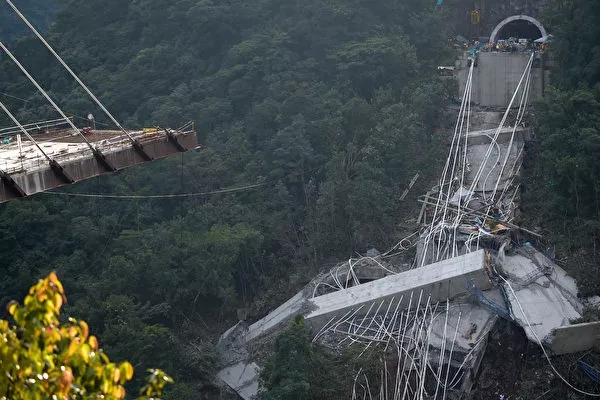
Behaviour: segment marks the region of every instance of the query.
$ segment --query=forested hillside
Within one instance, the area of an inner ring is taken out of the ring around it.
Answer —
[[[598,2],[586,0],[576,0],[571,2],[551,1],[545,15],[545,24],[550,27],[555,39],[552,44],[552,56],[556,64],[551,76],[552,88],[545,93],[545,98],[536,105],[536,136],[539,146],[530,149],[529,158],[534,161],[525,171],[523,182],[524,210],[529,224],[538,224],[543,227],[552,244],[557,246],[558,257],[578,279],[583,295],[596,295],[600,286],[598,275],[598,246],[600,242],[600,50],[600,8]]]
[[[0,206],[1,303],[22,297],[29,286],[48,271],[56,270],[70,296],[67,312],[87,321],[113,360],[129,359],[138,372],[151,365],[172,374],[177,382],[168,398],[196,398],[194,393],[212,394],[211,378],[219,362],[211,343],[242,307],[254,319],[291,294],[329,260],[344,258],[373,246],[385,248],[396,240],[397,223],[406,217],[400,195],[417,171],[421,175],[413,193],[420,193],[438,173],[446,142],[445,128],[452,123],[445,112],[455,88],[435,78],[438,62],[450,62],[444,10],[431,1],[247,0],[138,0],[129,2],[67,1],[46,37],[122,123],[130,127],[177,125],[192,119],[204,145],[197,151],[79,184],[60,192],[150,195],[184,193],[206,193],[185,198],[152,198],[122,199],[44,194]],[[107,121],[36,39],[26,38],[9,44],[21,61],[69,114],[78,118],[92,111],[100,125]],[[4,59],[0,67],[0,92],[11,94],[4,102],[26,123],[56,116],[13,64]],[[215,193],[223,188],[249,187],[241,192]]]
[[[213,340],[244,309],[252,320],[294,292],[325,263],[376,247],[385,248],[396,240],[397,223],[406,217],[406,204],[397,200],[416,172],[422,174],[412,194],[424,192],[440,170],[439,163],[445,156],[446,129],[455,117],[448,110],[455,89],[435,78],[435,66],[454,59],[446,45],[447,27],[457,25],[435,1],[343,0],[187,0],[83,1],[65,0],[46,37],[120,121],[130,127],[177,125],[192,119],[204,144],[200,150],[82,183],[59,192],[100,194],[92,197],[45,194],[0,205],[0,304],[22,297],[37,279],[55,269],[70,295],[66,312],[88,321],[113,361],[129,359],[139,372],[148,366],[164,368],[177,382],[166,398],[189,399],[216,394],[211,378],[219,363]],[[552,46],[558,65],[551,78],[555,87],[536,107],[539,159],[531,148],[533,164],[527,166],[522,184],[526,225],[540,224],[568,256],[584,253],[590,264],[576,264],[586,293],[595,293],[598,262],[594,263],[600,228],[599,43],[599,7],[593,0],[551,1],[545,23],[556,39]],[[108,121],[35,38],[22,38],[7,44],[69,115],[79,118],[92,111],[100,125]],[[14,65],[0,56],[0,91],[4,103],[25,123],[56,116]],[[15,2],[41,31],[51,24],[57,2]],[[2,3],[0,21],[2,40],[14,39],[28,32]],[[306,379],[324,380],[313,372],[330,361],[307,346]],[[118,199],[101,194],[156,194],[196,193],[191,197]],[[294,325],[288,335],[302,346],[305,333]],[[218,193],[226,188],[247,188],[237,192]],[[0,115],[0,126],[10,125]]]
[[[19,9],[36,26],[38,30],[43,31],[47,29],[54,19],[56,14],[61,8],[60,0],[14,0],[13,2]],[[22,23],[20,19],[6,4],[2,4],[0,15],[0,40],[7,41],[30,35],[30,30],[26,25]]]

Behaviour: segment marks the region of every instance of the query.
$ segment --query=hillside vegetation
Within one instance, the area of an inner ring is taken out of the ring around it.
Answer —
[[[527,165],[523,179],[524,210],[528,224],[536,224],[543,228],[550,242],[557,247],[557,257],[577,277],[583,296],[596,295],[600,286],[598,263],[598,247],[600,239],[600,28],[597,23],[600,17],[600,8],[597,2],[585,0],[566,1],[550,1],[545,14],[545,23],[554,35],[552,54],[556,64],[551,76],[552,87],[545,93],[544,99],[536,104],[536,137],[539,145],[530,150],[529,158],[534,162]]]
[[[437,173],[445,151],[445,128],[451,123],[444,111],[455,89],[436,78],[436,63],[449,61],[443,10],[430,1],[248,0],[200,1],[135,0],[131,2],[109,1],[66,1],[46,37],[122,123],[128,127],[172,126],[192,119],[204,145],[200,150],[76,185],[60,192],[155,195],[174,193],[209,193],[225,188],[263,185],[238,192],[173,199],[111,199],[100,196],[89,198],[44,194],[0,206],[1,303],[21,298],[34,280],[55,269],[70,295],[66,312],[87,321],[114,361],[128,359],[140,372],[150,365],[163,369],[177,380],[169,398],[193,398],[199,390],[209,396],[214,390],[211,383],[218,361],[211,342],[236,316],[236,309],[243,308],[255,319],[307,281],[325,261],[349,256],[373,246],[384,248],[395,241],[396,224],[405,217],[399,197],[417,171],[421,176],[412,193],[419,193]],[[24,38],[9,44],[21,61],[69,114],[79,118],[92,111],[100,125],[107,121],[35,38]],[[24,123],[56,116],[13,64],[4,59],[0,67],[0,91],[14,97],[2,98]]]
[[[36,279],[55,269],[70,296],[65,312],[87,321],[114,361],[129,359],[139,372],[150,366],[162,368],[177,380],[166,398],[179,399],[219,396],[211,381],[219,362],[212,344],[216,335],[236,319],[236,309],[246,309],[253,320],[293,293],[326,262],[349,256],[373,246],[383,248],[396,241],[397,223],[406,217],[404,203],[397,200],[416,172],[422,174],[412,194],[424,192],[444,159],[448,129],[455,117],[446,110],[456,89],[436,78],[436,65],[453,61],[446,44],[449,22],[444,7],[436,7],[434,1],[343,0],[204,0],[66,1],[46,36],[64,58],[126,127],[176,126],[192,119],[203,142],[201,150],[81,183],[59,192],[151,195],[181,193],[205,194],[179,199],[122,199],[45,194],[0,205],[0,276],[0,303],[21,298]],[[550,1],[550,30],[555,33],[559,67],[553,79],[557,86],[536,109],[542,160],[526,172],[536,179],[525,179],[524,210],[573,248],[594,252],[598,231],[598,95],[598,8],[593,1],[576,0],[571,2]],[[108,121],[35,38],[22,38],[10,43],[11,50],[69,114],[79,118],[92,111],[100,125]],[[57,117],[15,66],[2,57],[0,67],[0,90],[3,102],[25,122]],[[247,186],[243,191],[215,195],[218,189]],[[290,331],[302,346],[303,331]],[[305,364],[313,369],[318,355]],[[134,376],[133,389],[142,383]],[[10,125],[2,115],[0,125]]]
[[[46,31],[54,19],[57,13],[62,7],[60,0],[45,0],[41,1],[31,0],[15,0],[13,2],[19,9],[37,28],[40,31]],[[7,41],[30,35],[30,30],[12,10],[4,1],[0,8],[0,40]]]

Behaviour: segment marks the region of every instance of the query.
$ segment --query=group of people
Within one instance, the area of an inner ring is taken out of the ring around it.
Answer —
[[[512,37],[508,39],[500,39],[495,42],[474,40],[462,42],[452,41],[452,47],[468,51],[470,55],[473,55],[480,52],[530,52],[543,53],[548,50],[548,42],[538,43],[530,39],[520,39]]]
[[[510,38],[508,39],[502,39],[495,42],[487,42],[479,51],[494,52],[546,52],[549,43],[537,43],[529,39],[522,39]]]

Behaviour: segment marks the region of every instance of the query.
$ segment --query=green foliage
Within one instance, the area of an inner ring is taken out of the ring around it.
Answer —
[[[600,32],[595,22],[600,15],[600,9],[593,2],[577,1],[552,1],[546,13],[547,22],[552,25],[555,39],[552,43],[552,56],[558,63],[551,79],[556,87],[546,91],[544,99],[536,104],[536,132],[541,146],[541,157],[536,169],[528,172],[537,178],[530,180],[531,185],[526,185],[526,205],[536,209],[547,221],[545,225],[551,228],[558,236],[561,244],[572,249],[580,247],[592,247],[597,244],[600,224],[600,182],[598,178],[600,171],[600,113],[600,77],[595,66],[598,62]]]
[[[61,8],[60,0],[47,0],[42,2],[36,1],[25,0],[13,2],[35,27],[40,32],[46,31],[52,22],[56,14]],[[8,4],[2,4],[0,16],[0,40],[5,41],[13,40],[20,37],[33,35],[26,25],[22,23],[17,14],[10,8]]]
[[[0,374],[4,377],[0,382],[0,395],[4,398],[35,399],[49,398],[70,399],[91,399],[101,397],[111,399],[121,399],[125,397],[125,389],[123,384],[133,378],[134,370],[130,362],[112,363],[100,347],[95,336],[89,335],[88,323],[70,318],[66,324],[59,321],[60,310],[66,299],[62,285],[53,272],[47,277],[39,282],[31,288],[22,306],[14,302],[9,303],[8,310],[16,325],[10,325],[9,321],[0,320]],[[160,370],[151,370],[149,378],[141,393],[146,398],[155,398],[160,395],[166,384],[172,382],[171,378]]]
[[[261,371],[260,376],[260,388],[258,398],[262,400],[307,399],[334,399],[353,398],[354,379],[359,375],[371,382],[372,387],[377,387],[380,379],[380,366],[382,355],[381,350],[375,346],[371,349],[365,349],[360,346],[351,346],[338,353],[324,347],[318,343],[312,342],[313,334],[305,325],[303,317],[299,316],[293,320],[288,328],[278,336],[275,345],[274,354]]]
[[[390,36],[386,37],[371,37],[359,42],[351,42],[345,45],[343,49],[334,55],[339,71],[340,69],[342,79],[347,79],[352,84],[352,88],[362,97],[370,99],[376,89],[389,84],[398,91],[417,74],[418,62],[414,49],[405,37]]]
[[[299,316],[292,322],[290,327],[277,338],[274,356],[263,369],[260,376],[262,389],[258,399],[265,400],[291,399],[293,400],[312,399],[341,398],[344,388],[335,389],[331,382],[335,380],[335,373],[331,368],[332,359],[318,344],[312,343],[310,331],[305,327],[303,318]]]
[[[552,53],[558,64],[552,76],[552,84],[563,90],[577,89],[583,86],[592,87],[600,80],[600,28],[596,22],[600,16],[600,8],[596,2],[585,0],[551,0],[544,13],[544,23],[550,27],[554,36],[552,44]]]
[[[545,13],[545,23],[554,36],[548,56],[556,63],[551,75],[552,88],[546,90],[544,98],[535,105],[536,128],[535,133],[539,147],[531,146],[523,180],[523,206],[526,213],[536,224],[545,228],[550,238],[557,246],[557,253],[563,260],[567,260],[567,269],[574,274],[580,284],[582,295],[596,294],[598,289],[597,250],[600,240],[600,148],[600,76],[598,68],[600,61],[600,31],[596,22],[600,15],[600,9],[596,3],[582,0],[563,1],[552,0]]]
[[[600,110],[600,85],[596,85],[593,91],[583,90],[564,92],[553,90],[548,91],[545,101],[538,105],[538,124],[541,134],[542,155],[546,176],[556,196],[562,196],[562,200],[549,200],[556,208],[550,211],[557,213],[562,213],[568,218],[598,218],[598,200],[600,185],[598,174],[600,170],[600,136],[598,132],[600,121],[598,117]]]
[[[179,385],[165,396],[211,393],[219,361],[211,342],[234,319],[237,308],[249,308],[253,318],[292,293],[326,260],[393,243],[397,220],[405,215],[397,199],[417,171],[424,181],[438,173],[436,149],[443,149],[444,109],[452,89],[435,78],[437,61],[445,59],[445,15],[423,0],[391,1],[251,0],[198,1],[194,0],[66,1],[45,37],[124,126],[133,127],[177,125],[192,119],[204,145],[200,150],[60,189],[68,192],[153,194],[216,191],[225,188],[265,184],[252,190],[187,198],[126,200],[45,195],[0,206],[1,299],[23,296],[32,280],[56,269],[72,291],[66,313],[83,317],[115,358],[130,360],[138,368],[161,367],[172,373]],[[16,55],[63,109],[80,123],[88,112],[94,112],[98,126],[109,122],[35,39],[25,37],[10,44]],[[13,65],[3,58],[0,65],[0,91],[22,99],[8,98],[5,104],[25,123],[56,116]],[[127,390],[136,391],[144,384],[135,376]]]

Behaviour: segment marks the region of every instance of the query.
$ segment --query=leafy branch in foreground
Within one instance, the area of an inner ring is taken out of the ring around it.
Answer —
[[[99,346],[96,337],[89,334],[88,323],[71,318],[62,325],[59,320],[60,310],[66,299],[62,285],[54,272],[31,288],[22,305],[14,301],[8,304],[8,310],[14,321],[14,326],[4,319],[0,321],[0,399],[21,399],[28,400],[48,398],[57,399],[125,399],[124,384],[132,379],[134,370],[130,362],[112,363]],[[150,370],[150,375],[139,399],[156,399],[161,393],[167,383],[172,383],[172,379],[161,370]]]

